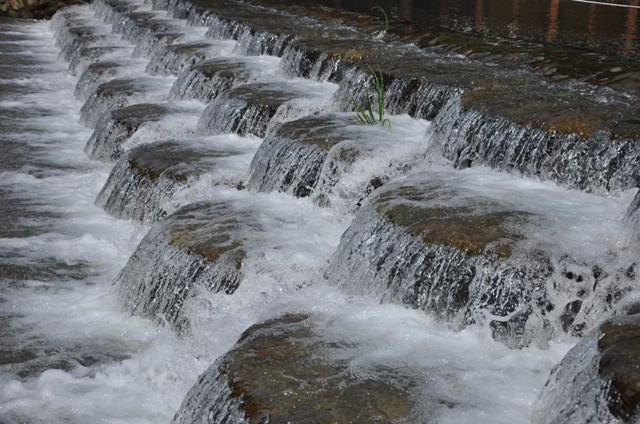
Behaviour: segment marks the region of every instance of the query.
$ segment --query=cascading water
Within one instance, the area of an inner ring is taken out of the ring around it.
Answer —
[[[606,220],[588,215],[602,213],[597,207],[589,211],[590,198],[578,195],[573,200],[574,206],[585,200],[580,220],[562,207],[554,210],[553,201],[541,209],[536,187],[512,186],[509,178],[492,177],[479,173],[460,174],[439,170],[385,185],[358,213],[325,271],[326,278],[352,293],[373,295],[384,301],[404,303],[426,311],[458,328],[474,323],[488,322],[495,338],[515,347],[535,341],[544,345],[549,338],[562,339],[564,332],[579,334],[599,320],[616,301],[612,294],[620,295],[633,289],[636,279],[627,275],[626,269],[635,265],[634,257],[615,253],[616,245],[624,241],[604,238],[591,229],[592,222]],[[497,178],[493,185],[498,189],[487,189],[474,183],[473,179]],[[566,233],[567,220],[572,222],[572,234]],[[546,199],[552,199],[555,193],[545,190]],[[597,251],[580,246],[600,246]],[[624,202],[614,213],[620,215]],[[617,232],[623,234],[621,222]]]
[[[630,140],[611,140],[607,134],[595,134],[587,140],[579,134],[564,134],[559,131],[545,131],[473,110],[463,111],[460,98],[453,98],[430,126],[428,137],[434,139],[434,146],[442,151],[444,156],[452,161],[455,167],[464,168],[477,164],[551,181],[572,188],[596,192],[614,192],[637,187],[639,148],[637,142]]]
[[[637,288],[637,202],[634,197],[636,151],[628,98],[577,84],[543,84],[535,104],[579,105],[590,111],[601,104],[605,132],[593,130],[582,117],[550,115],[550,122],[524,121],[490,93],[495,84],[517,80],[490,64],[390,40],[347,13],[333,20],[323,9],[301,9],[283,4],[272,7],[230,0],[209,5],[178,0],[95,0],[91,5],[69,7],[57,13],[51,23],[0,21],[0,50],[13,57],[0,81],[0,134],[8,158],[0,167],[3,237],[0,241],[0,422],[237,422],[273,419],[294,422],[528,423],[552,423],[563,417],[582,420],[585,405],[596,405],[603,420],[623,422],[633,415],[634,381],[620,364],[633,362],[635,344],[619,350],[615,344],[636,334],[633,299]],[[390,122],[375,126],[357,125],[350,99],[361,100],[378,68],[385,79],[385,109]],[[575,393],[592,395],[573,413]],[[602,390],[609,380],[618,395],[614,400]],[[81,152],[84,145],[90,157],[115,163],[90,162]],[[534,404],[553,367],[557,363],[535,409]],[[585,338],[560,362],[579,337]],[[527,82],[538,77],[516,74]]]
[[[294,119],[299,116],[318,113],[329,108],[330,98],[334,88],[329,84],[321,84],[305,81],[295,80],[293,81],[277,81],[245,84],[231,89],[223,93],[209,104],[203,113],[198,125],[198,131],[202,134],[216,134],[232,132],[242,135],[247,134],[252,134],[259,137],[264,137],[270,122],[277,112],[281,111],[281,116],[288,120]],[[302,111],[295,113],[297,101],[303,101]]]
[[[236,43],[232,41],[224,41],[216,43],[199,41],[196,42],[177,44],[167,46],[153,55],[146,69],[147,73],[159,75],[176,75],[180,74],[182,70],[212,56],[224,56],[229,54],[232,50]]]
[[[179,331],[185,331],[188,324],[181,310],[186,298],[199,290],[206,290],[231,294],[236,290],[241,278],[240,269],[245,253],[242,247],[244,241],[240,235],[241,225],[245,225],[248,218],[237,214],[233,209],[224,204],[195,203],[179,210],[166,220],[154,227],[142,241],[116,280],[120,298],[124,305],[131,313],[162,319]]]
[[[85,146],[85,151],[92,159],[109,160],[119,159],[123,152],[123,144],[137,131],[142,127],[161,122],[169,118],[177,118],[185,121],[196,120],[203,109],[199,105],[172,103],[140,103],[121,108],[116,108],[104,114],[96,124],[96,128]],[[155,138],[164,137],[166,134],[158,134]]]
[[[239,84],[273,78],[277,72],[279,60],[268,56],[252,57],[233,56],[206,60],[192,66],[180,74],[171,89],[171,96],[175,99],[195,99],[208,104],[221,93]]]
[[[188,189],[197,190],[194,186],[221,185],[235,187],[242,186],[248,163],[255,152],[255,144],[252,139],[246,140],[230,136],[224,136],[185,141],[165,141],[143,144],[132,149],[115,165],[107,181],[96,199],[96,204],[103,207],[109,214],[119,218],[126,218],[142,221],[155,221],[165,217],[173,207],[171,201],[180,192]]]

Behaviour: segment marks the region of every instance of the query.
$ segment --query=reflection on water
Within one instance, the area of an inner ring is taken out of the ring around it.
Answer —
[[[549,43],[553,43],[556,41],[556,37],[558,32],[558,17],[560,0],[551,0],[551,3],[549,13],[549,22],[547,36],[545,41]]]
[[[574,47],[595,49],[604,52],[622,54],[640,59],[640,41],[638,37],[640,23],[638,19],[640,0],[614,0],[597,4],[571,0],[423,0],[419,1],[407,0],[294,0],[295,3],[317,3],[328,6],[343,8],[360,12],[369,12],[373,6],[381,6],[393,14],[395,19],[402,19],[409,22],[420,23],[466,32],[472,32],[551,43]]]
[[[636,8],[629,8],[627,18],[625,30],[623,37],[625,41],[623,50],[623,54],[630,55],[634,51],[634,47],[638,47],[636,42],[637,38],[638,20],[637,21],[638,9]],[[631,0],[631,5],[636,6],[640,4],[640,0]]]

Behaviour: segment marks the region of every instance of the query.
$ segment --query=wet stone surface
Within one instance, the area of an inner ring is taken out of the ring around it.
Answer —
[[[377,297],[384,301],[401,303],[427,312],[450,324],[454,329],[473,324],[488,325],[495,339],[513,347],[519,347],[534,343],[543,345],[551,338],[557,338],[566,332],[576,335],[583,333],[634,284],[616,264],[599,264],[600,259],[576,259],[546,241],[554,232],[552,212],[535,211],[525,204],[493,198],[440,176],[430,173],[417,175],[408,182],[388,183],[360,209],[325,270],[325,276],[348,292]]]
[[[636,118],[636,106],[610,103],[598,103],[574,91],[561,91],[556,88],[529,85],[525,91],[518,92],[517,86],[504,85],[500,88],[478,89],[462,94],[462,101],[451,101],[436,119],[427,134],[458,169],[478,164],[552,181],[571,188],[597,192],[614,192],[635,187],[638,174],[637,160],[640,155],[640,146],[637,141],[640,121]]]
[[[535,418],[541,423],[556,424],[562,423],[573,424],[589,422],[634,423],[640,415],[640,361],[638,360],[640,351],[640,319],[636,305],[626,313],[607,320],[578,343],[553,370],[538,402]]]
[[[301,37],[310,38],[330,38],[351,37],[359,35],[361,32],[340,23],[321,20],[306,13],[304,9],[285,11],[274,9],[257,4],[245,3],[239,4],[235,2],[222,0],[198,0],[191,2],[197,9],[213,11],[219,21],[237,24],[237,29],[234,38],[241,38],[243,30],[250,28],[258,37],[272,36],[272,41],[277,41],[279,35],[286,33],[288,40]],[[262,54],[279,55],[284,44],[280,44],[280,49],[268,45],[256,46],[251,50],[249,54]]]
[[[587,82],[591,84],[605,86],[627,91],[637,92],[640,79],[640,69],[638,62],[615,55],[595,54],[587,50],[569,48],[544,44],[534,44],[519,40],[490,37],[477,37],[448,30],[432,27],[403,25],[393,27],[390,31],[402,41],[415,43],[424,50],[441,54],[459,54],[486,63],[497,64],[504,68],[529,69],[540,74],[550,81],[558,81],[570,78]]]
[[[89,46],[80,48],[74,51],[69,60],[69,72],[73,75],[78,75],[82,73],[85,67],[92,63],[117,57],[130,54],[131,50],[129,47],[117,46]]]
[[[129,78],[115,79],[102,84],[91,94],[81,109],[80,113],[82,121],[89,126],[96,126],[99,120],[108,115],[115,109],[122,108],[134,102],[139,98],[141,98],[155,95],[160,98],[163,88],[161,80],[152,78],[139,77],[141,78]]]
[[[471,109],[503,117],[523,127],[532,126],[547,132],[555,132],[565,134],[577,134],[583,140],[591,138],[597,130],[607,133],[611,140],[640,140],[640,107],[626,97],[615,98],[597,97],[597,92],[582,91],[556,84],[544,84],[536,79],[524,77],[512,78],[499,81],[476,83],[475,89],[466,91],[462,96],[462,106],[464,110]]]
[[[451,10],[461,7],[441,4],[434,9],[445,8],[433,13],[433,7],[422,5],[417,7],[426,9],[421,12],[431,17],[431,23],[414,21],[408,23],[405,16],[393,16],[398,12],[395,7],[382,6],[391,14],[390,25],[384,37],[385,41],[411,43],[428,52],[434,52],[441,56],[450,55],[466,56],[470,59],[511,69],[530,69],[549,80],[555,81],[570,78],[623,90],[637,91],[640,72],[638,62],[611,52],[604,54],[585,49],[547,43],[538,43],[516,38],[510,33],[508,37],[474,33],[477,28],[472,27],[456,30],[449,27],[439,27],[442,18],[446,20],[452,19]],[[288,2],[276,0],[260,3],[274,6],[288,14],[311,17],[322,23],[339,24],[352,29],[353,33],[348,38],[370,39],[385,26],[380,14],[361,4],[356,7],[364,14],[352,11],[353,5],[331,3],[323,5],[315,2]],[[619,22],[626,20],[626,25],[611,25],[633,33],[634,9],[612,8],[599,6],[601,17]],[[633,35],[629,38],[600,40],[589,47],[603,47],[608,43],[617,43],[622,40],[633,40]],[[310,33],[293,30],[298,39],[322,38]],[[500,31],[514,31],[513,22],[501,22]],[[491,11],[502,21],[507,14],[493,12],[502,8],[497,7]],[[469,25],[469,22],[457,22],[453,27]],[[613,18],[613,12],[630,16]],[[536,22],[532,27],[539,31],[541,22]],[[345,38],[344,34],[336,33],[333,38]],[[514,21],[518,20],[518,12],[514,9]],[[476,13],[478,7],[487,9],[486,5],[475,5]],[[569,19],[574,11],[563,17]],[[513,5],[504,5],[504,11]],[[576,19],[582,19],[581,15],[575,14]],[[584,6],[573,2],[574,7]],[[598,31],[588,36],[599,35]],[[379,7],[379,3],[369,2]],[[536,14],[544,11],[536,10]]]
[[[143,35],[136,43],[133,54],[134,56],[143,57],[150,57],[162,46],[167,46],[172,44],[179,43],[185,39],[187,34],[183,29],[169,29],[169,30],[150,33]]]
[[[377,21],[370,17],[342,11],[329,11],[310,5],[299,7],[273,2],[286,12],[278,17],[256,14],[255,18],[246,17],[254,12],[250,3],[237,12],[226,12],[227,2],[205,1],[196,3],[197,7],[218,12],[221,19],[255,28],[274,19],[284,22],[303,11],[327,26],[330,22],[350,25],[355,31],[346,36],[337,32],[335,37],[317,37],[290,30],[298,37],[284,50],[284,69],[290,74],[324,80],[339,81],[347,76],[348,69],[355,65],[367,73],[369,65],[380,67],[391,90],[387,96],[387,108],[394,113],[407,113],[432,120],[446,102],[462,90],[477,88],[478,84],[495,87],[505,80],[506,91],[519,91],[521,84],[518,80],[524,66],[533,72],[530,76],[536,84],[548,84],[567,77],[615,88],[625,95],[637,96],[637,72],[627,59],[621,59],[618,65],[614,56],[603,58],[572,49],[538,47],[537,54],[530,52],[531,44],[506,41],[494,42],[445,30],[424,34],[423,48],[407,46],[406,40],[416,41],[418,29],[398,30],[382,41],[371,36],[376,32],[370,27]],[[638,112],[628,105],[616,104],[601,109],[598,101],[566,101],[570,97],[581,94],[569,85],[553,88],[569,105],[558,113],[559,117],[539,125],[540,129],[581,136],[590,132],[607,131],[615,138],[635,138],[637,124],[632,117]],[[515,100],[512,107],[495,107],[494,115],[518,122],[510,116],[512,112],[523,118],[532,113]],[[571,75],[567,70],[568,66],[583,70]],[[557,106],[558,102],[550,102],[546,99],[544,105]],[[579,109],[578,117],[569,111]],[[574,58],[578,58],[581,65],[575,66]],[[496,97],[499,97],[500,89],[496,88]],[[583,125],[585,120],[591,121],[588,126]],[[535,127],[537,122],[528,122]],[[584,114],[584,108],[591,110]],[[592,86],[586,85],[587,92]]]
[[[600,327],[601,335],[598,340],[598,350],[601,355],[598,368],[599,376],[606,381],[611,381],[607,398],[609,410],[616,417],[626,422],[632,422],[640,412],[640,317],[635,316],[635,319],[615,321],[606,323]]]
[[[119,158],[123,152],[121,146],[141,126],[146,123],[155,122],[169,115],[183,111],[183,109],[175,105],[167,104],[142,103],[112,110],[105,115],[96,125],[96,128],[87,143],[85,151],[91,158],[105,160],[114,160]]]
[[[305,197],[310,195],[318,184],[321,177],[323,166],[327,159],[332,148],[341,142],[354,136],[346,128],[349,124],[353,124],[351,117],[336,115],[322,115],[307,117],[282,124],[265,139],[254,156],[251,166],[248,188],[257,191],[281,191],[290,193],[297,197]],[[358,154],[357,149],[351,148],[338,155],[337,160],[347,164],[355,160]]]
[[[352,341],[342,345],[324,340],[316,329],[312,318],[302,314],[288,315],[255,325],[246,330],[234,348],[202,375],[186,397],[173,422],[183,424],[194,422],[213,423],[240,420],[251,423],[269,422],[364,423],[399,423],[414,422],[412,415],[414,405],[410,395],[411,379],[396,374],[395,380],[380,376],[380,370],[368,370],[366,377],[356,375],[348,371],[349,356],[356,354]],[[330,359],[332,352],[340,350],[341,360]]]
[[[262,68],[261,63],[251,57],[220,57],[206,60],[192,66],[181,73],[171,89],[171,97],[177,99],[195,99],[208,104],[221,93],[237,85],[248,82],[250,78]],[[269,64],[274,61],[263,59]]]
[[[163,48],[158,50],[151,58],[146,70],[147,73],[159,75],[178,75],[183,70],[221,52],[230,52],[234,43],[230,43],[226,49],[219,45],[204,41],[196,41],[194,42],[168,45]]]
[[[179,190],[185,188],[201,175],[220,166],[217,161],[222,158],[227,158],[239,153],[234,151],[187,145],[178,141],[166,141],[138,146],[130,151],[117,163],[96,200],[96,204],[103,207],[108,213],[119,218],[127,218],[142,221],[155,221],[166,216],[165,203]],[[228,181],[218,181],[222,184]]]
[[[145,34],[160,32],[175,31],[181,28],[179,23],[171,19],[162,19],[163,14],[159,11],[133,11],[122,14],[120,19],[114,22],[113,28],[113,32],[122,34],[123,39],[134,43]]]
[[[74,96],[81,100],[86,100],[95,90],[99,85],[106,82],[119,77],[131,67],[134,63],[131,61],[121,60],[107,60],[89,64],[77,81]]]
[[[115,283],[118,288],[118,295],[125,307],[133,314],[145,316],[162,322],[166,320],[172,328],[181,333],[189,330],[188,313],[182,309],[185,301],[199,290],[232,294],[240,284],[242,263],[245,257],[243,232],[252,225],[251,217],[223,202],[201,202],[185,206],[152,227],[117,278]]]
[[[326,92],[315,93],[311,85],[292,82],[275,82],[271,83],[252,83],[238,86],[224,92],[207,107],[203,113],[198,124],[198,131],[204,135],[231,133],[235,133],[239,135],[252,134],[259,137],[264,137],[269,123],[280,107],[286,103],[295,99],[318,99],[318,110],[326,100]]]

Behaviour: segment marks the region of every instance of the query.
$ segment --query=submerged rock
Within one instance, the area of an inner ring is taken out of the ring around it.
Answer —
[[[290,193],[297,197],[304,197],[309,196],[316,186],[320,178],[324,164],[332,148],[339,143],[349,138],[344,128],[348,125],[350,117],[328,115],[308,117],[286,123],[280,126],[267,137],[261,145],[252,161],[248,188],[259,191],[281,191]],[[354,159],[358,152],[354,148],[342,155],[346,162]]]
[[[455,167],[462,168],[479,164],[549,180],[573,188],[590,191],[617,191],[632,188],[637,185],[640,131],[639,110],[619,101],[596,101],[589,95],[555,86],[542,85],[530,81],[516,82],[512,80],[512,84],[492,85],[465,92],[459,101],[451,101],[434,122],[428,133],[442,149],[444,156],[453,161]]]
[[[245,256],[243,230],[251,223],[251,217],[223,202],[200,202],[183,207],[159,223],[155,224],[139,245],[115,281],[120,299],[130,313],[147,317],[167,323],[178,332],[188,331],[188,316],[183,307],[186,300],[200,290],[232,294],[239,285],[241,278],[241,267]]]
[[[86,124],[93,127],[102,119],[110,114],[115,109],[121,108],[144,99],[148,101],[149,97],[155,97],[161,99],[164,95],[163,89],[167,88],[162,79],[141,77],[139,78],[127,78],[115,79],[102,84],[91,94],[80,110],[81,120]]]
[[[166,19],[161,11],[141,11],[135,10],[128,12],[120,13],[119,19],[115,20],[113,26],[113,32],[117,34],[122,34],[122,38],[134,44],[145,35],[157,32],[172,32],[180,29],[180,23],[172,19]]]
[[[171,97],[175,99],[195,99],[208,104],[221,93],[235,86],[245,83],[259,75],[269,74],[270,70],[277,70],[278,59],[267,57],[248,57],[236,56],[234,57],[223,57],[205,60],[184,70],[178,77],[171,89]]]
[[[534,417],[534,422],[542,424],[623,423],[635,423],[640,415],[640,316],[632,309],[629,316],[617,316],[603,323],[577,344],[553,370],[541,394]]]
[[[117,46],[109,45],[111,46],[93,46],[83,47],[74,51],[70,58],[68,70],[73,75],[77,75],[82,74],[86,66],[99,61],[111,59],[129,55],[131,51],[131,47]]]
[[[114,109],[107,112],[98,122],[85,147],[85,151],[92,159],[107,160],[116,160],[123,154],[122,144],[128,140],[139,128],[145,124],[155,122],[172,115],[179,116],[183,113],[190,113],[194,110],[187,107],[169,103],[154,104],[150,103],[143,103]]]
[[[600,255],[589,253],[587,257],[552,242],[564,228],[557,226],[563,210],[554,211],[553,203],[543,210],[526,199],[536,194],[519,192],[510,197],[507,183],[502,189],[504,196],[494,196],[475,187],[468,177],[435,172],[415,175],[411,180],[387,184],[359,211],[325,270],[326,279],[338,283],[346,292],[373,296],[385,301],[402,303],[423,310],[449,323],[455,330],[474,323],[489,326],[495,338],[512,347],[524,346],[533,342],[544,345],[549,338],[560,338],[565,331],[575,334],[583,333],[633,285],[633,278],[627,275],[614,255],[607,264]],[[564,234],[565,241],[571,239],[571,234]],[[592,243],[605,243],[594,239]]]
[[[119,59],[117,60],[107,60],[91,63],[83,72],[76,84],[74,96],[79,99],[85,101],[96,88],[101,84],[116,78],[121,77],[138,63],[131,60],[126,60]]]
[[[315,327],[313,319],[302,314],[284,316],[252,326],[244,332],[235,347],[200,376],[197,382],[187,395],[173,420],[174,424],[238,422],[259,423],[265,422],[328,423],[387,423],[432,422],[429,417],[419,418],[412,416],[414,405],[410,395],[411,380],[396,374],[392,380],[380,370],[370,369],[365,376],[350,373],[347,362],[358,354],[352,340],[339,344],[324,340]],[[341,359],[331,359],[332,353]]]
[[[260,146],[251,164],[248,185],[249,189],[263,192],[280,191],[299,197],[312,196],[317,203],[324,206],[337,202],[342,203],[349,209],[357,207],[358,202],[389,179],[402,173],[405,166],[417,157],[421,157],[424,147],[422,135],[427,124],[404,117],[394,117],[394,131],[390,133],[389,128],[392,124],[363,126],[357,123],[352,113],[315,115],[287,122],[271,131]]]
[[[228,163],[238,161],[232,157],[242,153],[237,150],[216,148],[215,145],[210,147],[203,143],[197,144],[175,141],[167,141],[141,145],[131,150],[115,166],[96,200],[96,204],[103,207],[108,213],[116,217],[134,219],[140,221],[155,221],[165,217],[167,213],[165,203],[169,201],[176,192],[187,187],[207,172],[213,172],[220,168],[229,167]],[[216,183],[234,186],[239,185],[245,169],[239,171],[236,179],[222,178]]]
[[[224,92],[205,109],[198,124],[198,129],[201,134],[212,135],[210,134],[236,133],[240,135],[251,134],[261,137],[265,136],[270,121],[282,107],[286,107],[293,100],[302,99],[306,100],[305,108],[299,112],[304,115],[320,111],[327,106],[327,92],[325,88],[318,84],[300,81],[283,81],[285,82],[254,83],[241,85]],[[285,110],[282,114],[287,115]]]
[[[235,43],[231,42],[226,42],[197,41],[185,43],[168,45],[156,51],[152,56],[146,68],[147,73],[159,75],[178,75],[185,69],[212,56],[222,55],[226,55],[230,54]]]

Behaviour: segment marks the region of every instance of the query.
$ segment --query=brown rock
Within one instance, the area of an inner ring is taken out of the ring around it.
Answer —
[[[12,9],[17,11],[18,10],[23,8],[24,6],[23,0],[9,0],[11,5]]]
[[[598,349],[601,353],[599,364],[599,373],[603,379],[610,381],[607,396],[607,401],[610,412],[616,417],[626,422],[630,422],[637,417],[640,407],[640,322],[636,316],[635,318],[614,320],[604,324],[600,328],[600,337],[598,341]]]
[[[312,319],[302,314],[293,314],[255,325],[245,332],[234,349],[225,355],[221,364],[211,368],[200,377],[198,382],[187,396],[173,422],[183,424],[193,422],[229,422],[230,414],[242,416],[247,423],[384,423],[388,424],[414,422],[412,415],[414,406],[408,391],[413,383],[410,378],[393,380],[382,373],[371,370],[366,379],[350,373],[345,361],[330,360],[330,352],[340,348],[343,355],[349,352],[338,344],[325,341],[314,327]],[[215,390],[209,390],[208,383],[217,381],[221,385],[228,385],[224,399],[216,398]],[[238,405],[239,412],[225,411],[225,405]]]

